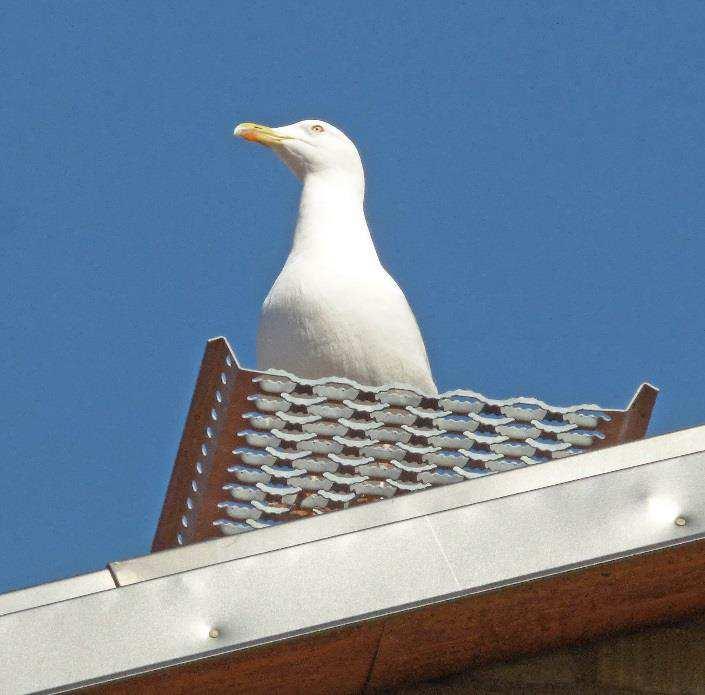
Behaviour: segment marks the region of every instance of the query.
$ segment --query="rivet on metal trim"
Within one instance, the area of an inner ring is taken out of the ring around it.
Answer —
[[[686,518],[680,516],[675,519],[675,524],[680,527],[686,526],[687,522]]]
[[[209,637],[213,639],[217,639],[220,635],[220,631],[219,629],[214,627],[209,630]]]

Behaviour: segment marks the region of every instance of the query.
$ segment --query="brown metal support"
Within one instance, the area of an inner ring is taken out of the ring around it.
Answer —
[[[182,516],[193,518],[194,514],[187,514],[187,499],[191,499],[194,506],[193,511],[204,511],[203,496],[206,486],[193,491],[192,482],[197,476],[196,464],[200,461],[202,466],[209,463],[203,455],[202,446],[209,448],[209,452],[215,452],[222,428],[221,423],[212,419],[211,412],[215,408],[216,413],[225,411],[224,403],[217,403],[216,392],[220,392],[223,402],[229,397],[230,385],[221,383],[221,374],[227,366],[226,359],[235,360],[224,338],[215,338],[208,341],[204,354],[182,436],[152,547],[152,553],[177,545],[177,534],[182,533],[185,542],[201,539],[194,533],[196,527],[183,527]],[[210,441],[206,434],[206,427],[211,427],[216,436]],[[206,517],[205,513],[196,516]]]

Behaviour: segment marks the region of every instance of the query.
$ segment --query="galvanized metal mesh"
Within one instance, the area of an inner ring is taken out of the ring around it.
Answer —
[[[152,550],[256,530],[289,521],[526,467],[540,464],[643,437],[658,390],[643,384],[627,410],[606,410],[595,405],[553,406],[535,398],[492,399],[465,389],[429,396],[403,386],[368,387],[346,379],[308,380],[282,372],[264,373],[240,368],[226,340],[217,337],[208,343]]]
[[[606,436],[599,430],[600,422],[610,422],[611,416],[594,406],[553,407],[535,399],[521,398],[497,401],[469,391],[452,391],[432,398],[406,388],[370,388],[346,380],[310,381],[283,374],[261,374],[251,378],[251,392],[247,398],[253,409],[243,415],[250,427],[237,433],[247,444],[234,449],[228,470],[233,479],[223,487],[228,496],[217,504],[224,514],[213,522],[224,534],[237,534],[306,515],[320,513],[349,506],[537,464],[583,452]]]

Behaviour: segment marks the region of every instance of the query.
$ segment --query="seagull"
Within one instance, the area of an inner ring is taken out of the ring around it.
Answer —
[[[338,128],[319,120],[305,120],[287,126],[271,127],[249,122],[237,125],[233,135],[270,147],[302,182],[301,198],[290,254],[263,304],[257,336],[257,362],[260,370],[278,369],[309,379],[346,377],[366,386],[406,385],[431,396],[437,393],[420,329],[404,293],[380,262],[364,214],[364,172],[360,156],[353,142]]]

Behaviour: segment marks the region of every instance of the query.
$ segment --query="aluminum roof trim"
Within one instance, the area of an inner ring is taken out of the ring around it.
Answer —
[[[7,614],[103,591],[116,588],[116,584],[109,570],[103,570],[13,591],[0,595],[0,616]]]
[[[435,514],[462,506],[477,504],[496,499],[676,457],[705,450],[705,425],[593,452],[554,462],[549,466],[531,466],[500,475],[490,476],[442,488],[431,488],[419,494],[390,499],[378,504],[360,506],[318,517],[309,518],[244,535],[222,538],[164,551],[133,559],[111,562],[109,566],[118,584],[122,586],[157,577],[327,538],[430,514]]]
[[[7,694],[43,690],[51,692],[184,662],[406,610],[644,552],[705,537],[705,452],[686,454],[492,500],[263,553],[0,617],[0,638],[5,646],[0,669],[0,680]],[[680,515],[688,522],[683,526],[673,523]],[[27,670],[28,654],[36,666]]]

